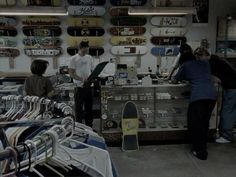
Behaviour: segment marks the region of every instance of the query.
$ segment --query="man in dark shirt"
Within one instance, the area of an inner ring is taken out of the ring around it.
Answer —
[[[230,143],[233,139],[233,130],[234,124],[236,121],[236,71],[230,64],[230,63],[225,60],[221,59],[217,56],[216,55],[212,55],[209,61],[212,75],[216,76],[221,82],[221,85],[223,89],[223,94],[221,110],[220,118],[220,122],[219,129],[220,137],[216,139],[217,144],[218,143]]]

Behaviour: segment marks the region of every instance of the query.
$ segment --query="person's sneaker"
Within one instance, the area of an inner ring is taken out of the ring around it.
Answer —
[[[195,151],[193,149],[192,154],[192,155],[196,157],[201,160],[207,160],[207,155],[208,154],[200,155]]]
[[[220,137],[215,140],[217,144],[218,143],[223,144],[227,143],[231,143],[231,141],[224,138],[224,137]]]

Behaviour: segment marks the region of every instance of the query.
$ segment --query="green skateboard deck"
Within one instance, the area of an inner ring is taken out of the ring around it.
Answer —
[[[186,42],[186,38],[184,37],[152,37],[151,39],[151,43],[155,45],[181,45],[181,43],[185,43]]]
[[[15,18],[13,17],[0,16],[0,26],[6,26],[4,27],[11,26],[16,26],[17,24],[17,22]]]
[[[115,17],[111,18],[111,24],[117,26],[142,26],[146,24],[147,23],[147,19],[144,17],[134,17],[129,16],[127,17]]]
[[[62,49],[61,47],[47,48],[41,48],[43,49],[39,48],[30,47],[26,47],[25,46],[24,51],[27,56],[35,56],[48,57],[52,57],[60,55],[62,53]]]
[[[68,37],[67,41],[69,46],[79,47],[77,46],[81,43],[80,42],[84,41],[89,42],[89,46],[93,47],[92,46],[100,47],[104,45],[104,41],[105,42],[103,37],[92,37],[88,36],[90,37]]]
[[[0,27],[0,36],[11,36],[15,37],[17,35],[17,31],[15,27]]]
[[[115,6],[144,6],[147,2],[147,0],[110,0],[110,3]]]
[[[138,115],[138,111],[136,105],[132,102],[126,102],[126,103],[123,109],[121,123],[123,136],[122,134],[122,150],[124,151],[137,150],[139,149],[138,136],[139,120]]]
[[[110,40],[111,44],[114,45],[146,45],[147,41],[146,37],[142,36],[112,36]]]
[[[106,0],[68,0],[68,3],[71,5],[101,5],[101,6],[105,4],[106,2]]]
[[[62,43],[61,39],[56,37],[28,37],[23,39],[23,44],[26,46],[31,46],[44,48],[42,47],[59,47]]]
[[[56,36],[60,36],[62,32],[61,28],[57,26],[24,26],[23,29],[23,33],[27,36],[34,36],[45,37]]]
[[[59,6],[61,5],[61,1],[59,0],[21,0],[21,3],[26,6]]]
[[[69,6],[68,8],[68,12],[70,15],[77,16],[101,16],[105,15],[106,11],[104,7],[102,6]]]
[[[129,26],[131,27],[111,27],[109,30],[110,33],[115,36],[130,36],[141,35],[145,33],[146,32],[146,28],[145,27],[133,26],[135,27]]]
[[[96,57],[97,57],[101,56],[104,52],[104,48],[100,47],[89,47],[89,55]],[[67,49],[67,53],[72,56],[78,53],[78,48],[76,47],[68,47]]]
[[[104,20],[102,18],[98,17],[69,17],[67,21],[68,25],[71,26],[87,27],[100,27],[104,26]]]
[[[17,41],[15,37],[0,37],[0,47],[16,47],[17,45]]]
[[[22,20],[22,24],[25,25],[46,25],[44,26],[49,25],[60,25],[61,23],[60,19],[56,17],[46,16],[41,17],[35,16],[29,16],[31,17],[27,17]]]
[[[67,29],[67,33],[71,36],[103,36],[105,32],[106,31],[102,28],[95,27],[91,28],[93,27],[88,28],[80,27],[72,26],[74,27],[68,27]]]

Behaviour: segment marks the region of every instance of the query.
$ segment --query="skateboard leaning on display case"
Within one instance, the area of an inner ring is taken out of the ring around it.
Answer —
[[[153,36],[171,36],[169,37],[176,36],[183,36],[187,33],[187,29],[185,28],[176,28],[160,27],[155,27],[157,28],[152,28],[150,32]]]
[[[155,56],[177,56],[179,53],[179,47],[177,46],[160,46],[158,47],[153,47],[151,50],[151,54]]]
[[[110,21],[112,25],[119,26],[142,26],[146,24],[147,23],[147,19],[144,17],[139,17],[129,16],[127,17],[112,17]]]
[[[114,45],[146,45],[147,41],[146,37],[142,36],[112,36],[110,39],[111,44]]]
[[[138,134],[139,123],[138,112],[136,105],[133,102],[129,101],[125,103],[122,113],[121,123],[122,131],[122,150],[125,151],[133,150],[137,150],[139,149]]]
[[[36,36],[45,37],[56,36],[60,36],[62,32],[61,28],[57,26],[25,26],[24,25],[23,30],[24,35],[29,36]]]
[[[150,21],[152,25],[162,27],[183,27],[187,25],[187,19],[184,17],[167,16],[156,16],[152,17]]]
[[[0,36],[10,36],[15,37],[17,34],[17,29],[14,27],[0,27]]]
[[[68,37],[67,40],[68,45],[73,47],[77,47],[80,43],[80,42],[84,41],[89,42],[89,46],[93,47],[92,46],[100,47],[104,45],[104,41],[105,42],[103,37],[94,37],[88,36],[90,37]]]
[[[26,6],[60,6],[61,4],[61,0],[21,0],[21,3]]]
[[[115,36],[130,36],[141,35],[145,33],[146,32],[146,28],[145,27],[133,26],[133,27],[131,26],[129,27],[111,27],[109,30],[110,34],[114,35]]]
[[[16,0],[0,0],[0,6],[12,6],[16,5]]]
[[[115,46],[111,47],[111,52],[113,55],[117,55],[130,56],[134,55],[135,56],[142,55],[146,54],[148,50],[146,46]]]
[[[22,24],[25,25],[46,25],[44,26],[49,25],[60,25],[61,23],[60,19],[56,17],[46,16],[41,17],[35,16],[31,16],[27,17],[23,19],[22,20]]]
[[[68,0],[68,3],[71,5],[104,5],[106,2],[106,0]]]
[[[15,37],[12,37],[0,36],[0,47],[16,47],[17,45],[17,41]]]
[[[6,26],[4,27],[12,26],[16,26],[17,24],[17,22],[15,18],[13,17],[4,16],[0,16],[0,26]]]
[[[104,24],[104,20],[100,17],[68,17],[67,24],[70,26],[88,27],[102,27]]]
[[[147,0],[110,0],[110,3],[115,6],[142,6],[146,4]]]
[[[104,52],[104,48],[102,47],[89,47],[89,55],[96,57],[97,57],[101,56]],[[78,47],[68,47],[67,49],[67,53],[72,56],[78,53]]]
[[[45,47],[58,47],[62,44],[62,40],[60,38],[56,37],[25,37],[27,38],[23,38],[23,44],[26,46],[33,46],[42,47],[40,48]]]
[[[156,37],[151,37],[151,43],[155,45],[181,45],[182,43],[186,43],[186,37],[158,37],[154,36]]]
[[[68,6],[68,12],[70,15],[77,16],[102,16],[106,13],[106,9],[102,6]]]
[[[67,28],[67,33],[71,36],[103,36],[105,32],[105,30],[103,28],[99,27],[81,27],[71,26]]]

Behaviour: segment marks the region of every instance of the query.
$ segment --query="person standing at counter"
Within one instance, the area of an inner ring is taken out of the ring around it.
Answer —
[[[74,99],[75,97],[75,111],[76,121],[82,123],[83,109],[83,105],[85,109],[85,124],[88,126],[92,127],[93,125],[93,118],[92,109],[93,101],[92,88],[90,84],[89,84],[87,80],[89,76],[94,68],[94,64],[93,59],[90,55],[87,54],[89,49],[89,47],[88,42],[81,42],[78,47],[79,50],[77,54],[71,57],[71,58],[69,66],[69,73],[73,80],[76,85]]]
[[[181,55],[182,59],[180,65],[180,67],[172,82],[175,83],[185,80],[190,82],[191,88],[191,92],[190,101],[188,109],[187,116],[188,128],[192,145],[192,151],[193,155],[202,160],[206,160],[208,155],[207,148],[207,138],[209,126],[209,121],[216,102],[216,97],[217,93],[212,80],[211,75],[210,66],[208,61],[200,60],[200,58],[192,53],[192,50],[189,50]]]

